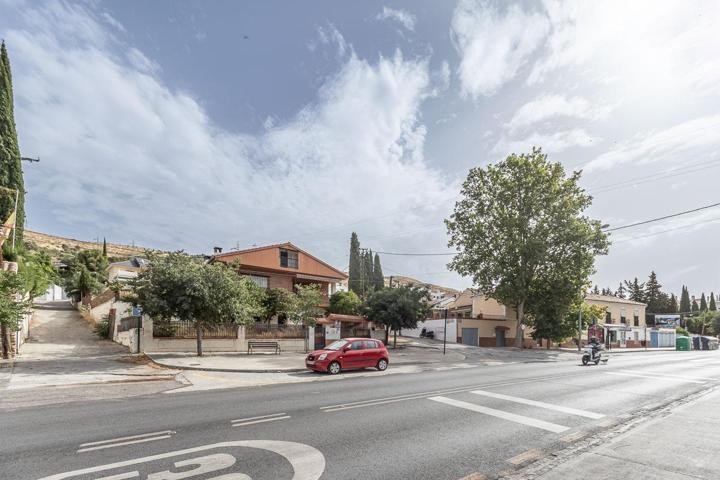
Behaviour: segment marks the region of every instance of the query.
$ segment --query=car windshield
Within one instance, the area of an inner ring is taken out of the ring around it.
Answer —
[[[347,342],[343,340],[338,340],[329,345],[325,347],[325,350],[332,350],[337,351],[347,344]]]

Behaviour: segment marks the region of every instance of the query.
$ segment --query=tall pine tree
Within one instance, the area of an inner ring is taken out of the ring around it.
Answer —
[[[708,306],[706,298],[704,292],[702,292],[700,302],[700,311],[705,312],[708,310]]]
[[[693,312],[699,312],[699,307],[697,302],[695,298],[693,297],[692,301],[691,310]]]
[[[384,288],[384,277],[379,256],[376,252],[374,258],[373,272],[374,280],[373,285],[376,290],[380,290],[380,289]]]
[[[645,284],[638,281],[636,276],[633,281],[624,281],[628,292],[628,299],[639,302],[645,302],[645,296],[644,292]]]
[[[18,145],[14,115],[11,68],[7,51],[4,41],[0,47],[0,186],[13,191],[0,191],[0,222],[5,222],[15,208],[15,191],[17,191],[16,241],[21,243],[24,224],[24,183],[19,149]]]
[[[710,295],[709,306],[709,310],[712,311],[717,311],[716,301],[715,300],[714,294],[712,291]]]
[[[360,244],[356,233],[352,232],[350,243],[349,264],[349,276],[348,283],[349,289],[359,295],[363,295],[362,282],[362,273],[363,271],[361,259]]]
[[[644,302],[647,303],[647,307],[646,311],[649,313],[662,313],[665,311],[666,303],[661,290],[662,285],[660,285],[655,272],[651,271],[648,280],[645,284],[644,289]]]
[[[624,299],[626,298],[627,290],[624,286],[622,282],[620,282],[617,291],[615,292],[615,296],[619,298]]]
[[[680,313],[687,313],[691,312],[691,303],[688,288],[683,284],[681,295],[679,309]]]
[[[669,303],[669,313],[677,313],[678,311],[678,306],[677,297],[673,294],[675,293],[671,293]]]

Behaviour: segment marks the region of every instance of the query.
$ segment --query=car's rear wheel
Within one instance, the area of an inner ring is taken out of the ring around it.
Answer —
[[[341,365],[336,361],[332,361],[328,366],[328,372],[333,375],[340,373],[341,369]]]
[[[388,365],[388,363],[386,359],[380,359],[377,364],[376,367],[379,371],[383,371],[387,369]]]

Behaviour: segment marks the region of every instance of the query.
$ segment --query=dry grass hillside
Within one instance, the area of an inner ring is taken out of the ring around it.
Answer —
[[[403,285],[407,285],[424,286],[432,290],[441,291],[445,293],[451,295],[457,294],[461,293],[457,290],[449,287],[445,287],[421,281],[410,277],[394,275],[392,277],[394,286]],[[390,285],[390,275],[385,278],[385,285],[388,286]]]
[[[24,242],[32,248],[45,250],[52,255],[54,254],[71,253],[75,251],[86,250],[102,250],[102,242],[98,243],[78,240],[55,236],[28,230],[24,230]],[[108,257],[115,258],[128,258],[134,256],[143,256],[147,249],[141,247],[109,243],[108,241],[107,246],[107,251]]]

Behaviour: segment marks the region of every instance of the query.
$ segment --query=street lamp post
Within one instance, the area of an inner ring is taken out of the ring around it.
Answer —
[[[448,311],[447,307],[444,311],[444,326],[443,347],[443,355],[445,355],[446,351],[446,347],[447,327]]]

